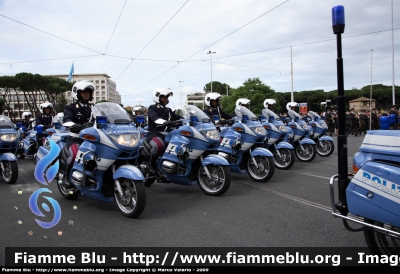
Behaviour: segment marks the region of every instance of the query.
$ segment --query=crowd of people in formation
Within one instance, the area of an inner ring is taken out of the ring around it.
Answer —
[[[375,107],[372,111],[368,110],[361,110],[357,112],[352,108],[346,111],[346,130],[347,136],[351,135],[358,136],[365,134],[367,130],[375,130],[380,129],[380,118],[383,116],[388,116],[391,114],[395,114],[396,119],[393,120],[390,124],[390,129],[400,129],[400,113],[396,105],[392,105],[390,109],[378,111]],[[336,111],[331,109],[332,108],[327,108],[326,112],[321,112],[320,115],[322,119],[324,119],[328,127],[330,136],[337,135],[338,133],[338,115]],[[300,116],[307,121],[311,118],[306,114],[301,114],[300,112]],[[286,113],[279,113],[283,121],[288,118]]]

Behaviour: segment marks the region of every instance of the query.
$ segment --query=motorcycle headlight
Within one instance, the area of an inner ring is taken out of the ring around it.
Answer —
[[[218,131],[219,130],[214,129],[212,130],[203,130],[201,131],[206,137],[207,138],[215,140],[219,140],[220,139],[220,135]]]
[[[257,134],[262,135],[266,135],[266,131],[264,127],[253,127],[252,130]]]
[[[131,147],[138,145],[139,141],[137,134],[123,134],[119,135],[109,135],[111,139],[121,145]]]
[[[285,132],[287,132],[288,131],[286,126],[282,126],[284,125],[280,126],[279,125],[279,130]]]
[[[12,142],[16,140],[17,135],[15,134],[2,134],[0,137],[0,139],[1,141]]]

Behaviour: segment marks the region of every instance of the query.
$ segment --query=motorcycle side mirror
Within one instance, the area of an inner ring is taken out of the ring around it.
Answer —
[[[138,116],[135,116],[135,121],[138,123],[143,123],[145,120],[144,116],[140,115],[136,115]]]
[[[213,115],[213,119],[215,123],[216,122],[219,121],[219,116],[217,115]]]
[[[40,125],[36,127],[37,134],[42,134],[43,132],[43,127],[44,126]]]
[[[259,121],[264,121],[266,119],[265,116],[261,115],[257,118],[259,118]]]

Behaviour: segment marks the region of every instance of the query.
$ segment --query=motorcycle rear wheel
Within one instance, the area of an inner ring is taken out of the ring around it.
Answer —
[[[318,142],[316,147],[318,155],[322,157],[327,157],[331,155],[334,151],[334,143],[331,141],[323,140],[321,141],[322,147],[321,147]]]
[[[211,179],[208,178],[204,166],[201,166],[198,171],[197,179],[200,189],[206,194],[212,196],[219,196],[225,193],[229,189],[231,182],[231,173],[229,167],[225,166],[211,164],[206,166],[211,176]]]
[[[3,161],[4,170],[2,170],[2,175],[7,184],[13,184],[17,181],[18,177],[18,166],[17,162],[9,161]]]
[[[260,156],[257,156],[253,157],[248,157],[246,167],[247,172],[252,179],[253,181],[260,182],[266,182],[271,179],[275,171],[275,164],[273,158],[273,157]],[[256,162],[258,167],[255,166],[252,159],[255,159]]]
[[[295,148],[295,154],[298,159],[303,162],[311,162],[316,157],[317,153],[316,149],[316,145],[306,144],[302,145],[305,151],[303,152],[301,149],[301,147],[299,143]]]
[[[365,239],[369,248],[374,255],[388,255],[386,256],[395,255],[400,256],[400,239],[393,237],[387,235],[373,230],[365,230],[364,233]],[[399,232],[400,228],[387,225],[374,221],[370,220],[364,220],[368,223],[383,227]]]
[[[279,169],[286,170],[290,169],[293,165],[295,161],[295,153],[293,149],[292,149],[280,148],[282,149],[278,149],[280,153],[286,160],[282,160],[278,155],[276,150],[273,151],[274,156],[273,158],[275,165],[275,167]]]
[[[121,213],[125,216],[131,218],[135,218],[139,217],[144,210],[146,204],[147,196],[145,186],[142,181],[135,181],[130,179],[124,178],[119,179],[122,188],[123,196],[121,197],[118,192],[116,182],[114,185],[114,197],[118,207]]]

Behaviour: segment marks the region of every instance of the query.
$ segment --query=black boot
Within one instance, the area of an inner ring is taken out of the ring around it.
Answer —
[[[157,157],[153,155],[151,155],[150,166],[151,164],[150,168],[150,172],[153,174],[157,174],[158,173],[157,162],[156,164],[157,158]]]

